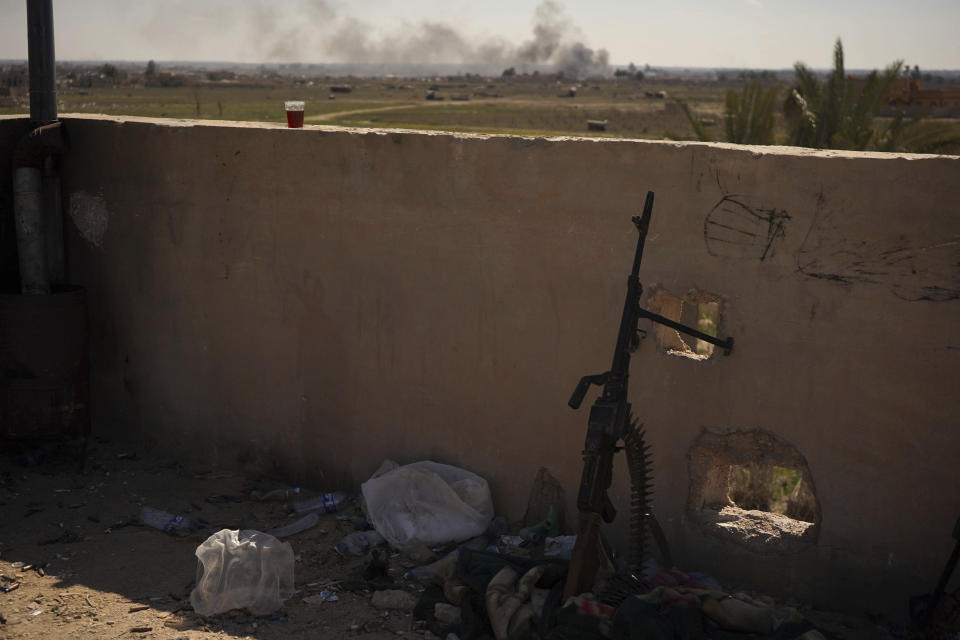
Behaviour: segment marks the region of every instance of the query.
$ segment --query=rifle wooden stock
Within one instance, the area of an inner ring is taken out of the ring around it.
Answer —
[[[576,541],[572,553],[563,595],[564,599],[592,590],[599,563],[599,538],[601,518],[600,514],[591,512],[581,512],[579,516]]]

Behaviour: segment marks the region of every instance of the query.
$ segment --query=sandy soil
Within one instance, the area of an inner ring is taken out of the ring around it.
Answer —
[[[70,450],[51,451],[49,447],[5,447],[0,463],[0,587],[20,586],[0,595],[0,638],[159,638],[191,640],[222,637],[272,639],[295,637],[335,638],[424,638],[423,631],[414,631],[410,613],[378,610],[369,605],[370,592],[342,590],[340,583],[363,568],[364,558],[344,558],[331,549],[354,525],[327,513],[315,528],[287,538],[296,554],[295,581],[298,592],[275,615],[260,617],[237,611],[206,619],[193,612],[188,600],[196,575],[195,548],[211,533],[222,528],[267,529],[290,522],[283,502],[257,502],[246,499],[251,489],[269,490],[283,486],[260,478],[200,469],[185,469],[172,460],[142,459],[113,444],[93,443],[84,474],[78,473]],[[205,531],[179,538],[138,524],[135,518],[144,504],[207,522]],[[339,596],[336,602],[303,602],[327,587]],[[392,560],[391,574],[401,576],[404,569]],[[400,582],[397,587],[415,590],[415,585]]]
[[[220,528],[266,530],[291,522],[283,502],[250,501],[251,490],[267,491],[284,486],[272,480],[238,472],[184,467],[175,460],[139,456],[122,445],[93,441],[84,473],[78,472],[74,448],[6,444],[0,454],[0,590],[0,623],[0,638],[114,638],[198,640],[212,638],[280,639],[301,638],[368,640],[394,638],[422,639],[436,636],[414,622],[409,612],[376,610],[370,602],[374,587],[362,580],[362,571],[368,558],[340,556],[332,547],[354,529],[352,522],[339,516],[360,516],[355,504],[336,514],[324,514],[316,527],[286,539],[294,549],[296,594],[274,615],[254,616],[240,610],[206,618],[194,613],[188,599],[196,578],[195,548]],[[792,603],[829,638],[863,639],[912,637],[909,631],[880,619],[818,610]],[[136,515],[145,504],[202,522],[205,531],[178,537],[138,524]],[[389,556],[389,576],[395,587],[416,593],[421,587],[401,579],[405,570],[397,553]],[[317,595],[325,588],[337,593],[337,601],[323,601]],[[299,499],[316,496],[306,490]]]

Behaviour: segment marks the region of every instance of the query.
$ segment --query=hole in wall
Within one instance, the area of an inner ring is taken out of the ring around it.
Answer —
[[[760,430],[721,432],[704,428],[688,452],[690,483],[687,506],[688,517],[706,533],[723,541],[759,554],[778,555],[793,553],[807,548],[816,543],[820,524],[820,508],[811,472],[804,456],[793,446],[769,431]]]
[[[663,316],[714,337],[718,335],[723,300],[718,295],[698,290],[692,290],[684,297],[677,296],[664,289],[657,289],[650,295],[647,305],[650,310]],[[659,349],[669,355],[682,357],[697,361],[707,360],[714,354],[715,346],[707,342],[679,332],[674,329],[654,323],[654,333]]]

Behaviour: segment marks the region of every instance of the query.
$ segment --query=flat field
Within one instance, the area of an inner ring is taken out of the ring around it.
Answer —
[[[473,77],[461,81],[439,81],[390,78],[317,81],[307,84],[276,80],[262,83],[207,83],[169,88],[130,85],[59,88],[60,113],[96,113],[156,117],[273,122],[285,122],[283,101],[297,99],[306,101],[306,123],[357,127],[381,127],[527,135],[552,135],[668,139],[695,139],[694,131],[675,100],[686,101],[718,137],[726,87],[715,83],[654,83],[629,79],[576,82],[525,78],[514,81]],[[24,113],[28,109],[23,95],[15,105],[0,106],[0,114]],[[588,129],[588,121],[607,121],[603,130]]]

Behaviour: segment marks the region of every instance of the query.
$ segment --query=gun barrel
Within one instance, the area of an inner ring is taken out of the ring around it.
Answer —
[[[638,229],[639,233],[638,244],[631,273],[634,277],[638,275],[647,233],[649,229],[650,222],[654,200],[654,191],[648,191],[641,217],[634,217],[633,220]]]

